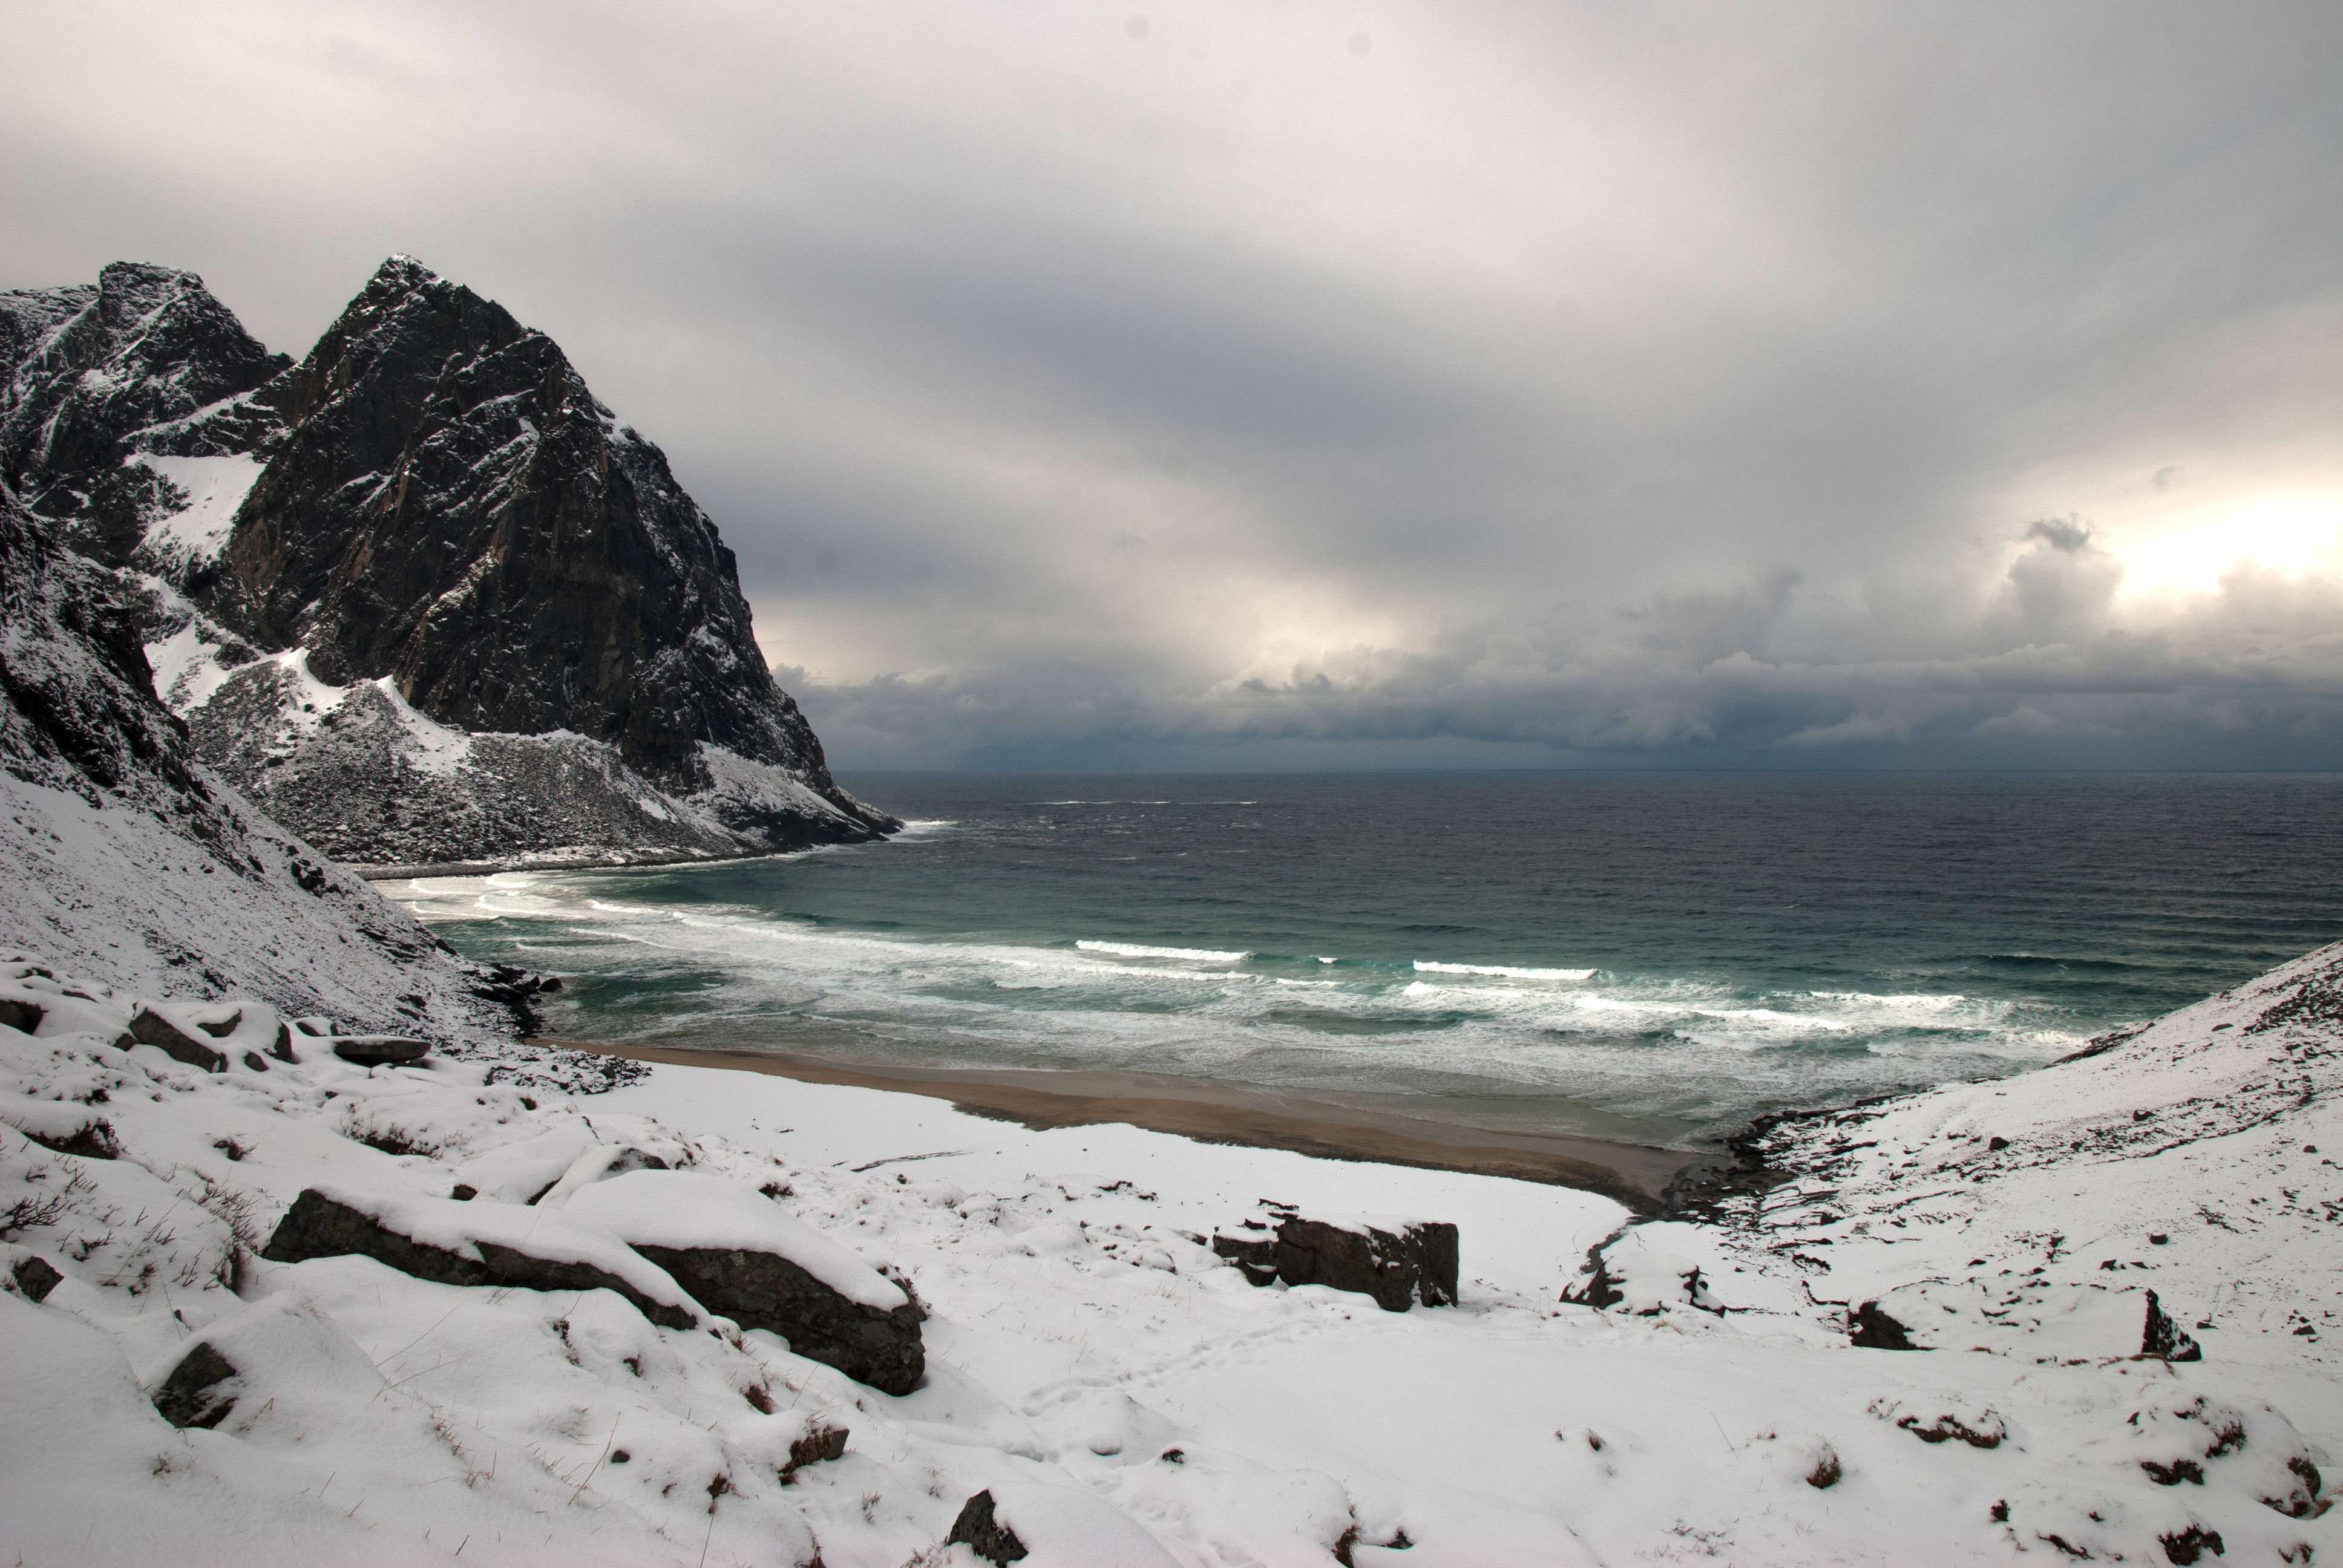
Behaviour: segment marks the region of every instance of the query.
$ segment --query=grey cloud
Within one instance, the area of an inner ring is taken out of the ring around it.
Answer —
[[[1488,628],[1453,633],[1433,650],[1356,649],[1282,673],[1188,691],[1119,690],[1107,699],[1094,682],[1051,688],[1030,674],[1006,680],[890,679],[843,688],[805,683],[805,697],[820,721],[882,751],[889,740],[972,749],[986,744],[1050,749],[1076,738],[1199,743],[1435,739],[1534,743],[1571,755],[1603,754],[1642,762],[1858,759],[1875,765],[1919,746],[1929,759],[1982,764],[2150,758],[2253,766],[2334,762],[2343,749],[2343,587],[2233,577],[2217,600],[2153,630],[2100,628],[2060,641],[2011,641],[1983,653],[1932,656],[1903,648],[1899,628],[1875,627],[1875,654],[1828,661],[1783,656],[1767,648],[1796,609],[1794,586],[1776,579],[1739,593],[1671,598],[1622,620],[1618,638],[1551,642]],[[2073,553],[2042,542],[2012,563],[2006,585],[2022,596],[2039,591],[2040,570],[2093,571],[2087,543]]]
[[[0,103],[16,178],[0,218],[0,285],[59,283],[123,256],[194,267],[276,347],[300,349],[387,251],[410,249],[557,337],[621,416],[662,444],[737,550],[763,640],[842,765],[1311,755],[1883,762],[2343,760],[2334,729],[2333,577],[2234,570],[2219,590],[2166,604],[2129,564],[2142,540],[2289,496],[2340,497],[2343,146],[2343,11],[2307,0],[2229,15],[2183,4],[1722,11],[1682,18],[1596,5],[1218,4],[1139,15],[1075,5],[747,8],[225,3],[40,8],[11,25],[18,89]]]

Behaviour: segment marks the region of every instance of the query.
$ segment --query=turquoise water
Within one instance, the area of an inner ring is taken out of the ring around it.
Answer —
[[[893,842],[715,866],[429,880],[387,886],[463,951],[570,976],[551,1022],[584,1039],[786,1050],[871,1063],[1115,1069],[1194,1076],[1467,1122],[1689,1142],[1764,1111],[2016,1070],[2056,1059],[2107,1028],[2183,1005],[2343,934],[2343,776],[1938,776],[1578,774],[883,776],[847,783],[913,823]]]

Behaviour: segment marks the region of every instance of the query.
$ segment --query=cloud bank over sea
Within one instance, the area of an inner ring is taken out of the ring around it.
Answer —
[[[1821,584],[1787,570],[1724,589],[1656,594],[1641,605],[1584,619],[1556,614],[1535,625],[1455,623],[1411,646],[1353,646],[1182,688],[1155,670],[1132,670],[1121,681],[1046,665],[823,685],[800,669],[782,671],[834,743],[862,753],[1034,755],[1082,760],[1089,747],[1121,759],[1162,762],[1186,746],[1254,761],[1482,761],[1516,766],[1550,759],[1611,764],[2330,767],[2343,760],[2343,578],[2237,563],[2208,592],[2123,605],[2124,567],[2085,524],[2038,520],[2016,540],[1999,578]]]

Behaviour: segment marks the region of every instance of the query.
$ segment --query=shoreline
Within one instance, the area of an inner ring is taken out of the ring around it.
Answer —
[[[370,884],[451,877],[484,876],[532,871],[558,872],[605,871],[694,865],[732,864],[749,860],[787,858],[833,845],[827,840],[794,848],[744,850],[739,852],[650,851],[632,856],[621,851],[605,852],[605,858],[580,858],[574,859],[508,859],[381,865],[350,861],[340,862],[344,868]],[[838,840],[840,844],[870,842],[891,835],[876,835],[873,839]]]
[[[539,1035],[528,1042],[658,1064],[714,1068],[943,1099],[968,1114],[1036,1130],[1121,1123],[1205,1143],[1276,1149],[1322,1158],[1495,1176],[1587,1191],[1614,1200],[1645,1219],[1662,1212],[1684,1177],[1733,1162],[1730,1151],[1684,1151],[1589,1137],[1496,1131],[1164,1076],[1082,1070],[1005,1069],[930,1070],[852,1066],[810,1058],[752,1050],[618,1045]]]

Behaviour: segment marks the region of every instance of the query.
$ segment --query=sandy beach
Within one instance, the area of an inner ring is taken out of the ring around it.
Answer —
[[[649,1062],[744,1070],[815,1082],[901,1091],[945,1100],[962,1111],[1036,1130],[1119,1122],[1206,1142],[1283,1150],[1322,1157],[1507,1177],[1604,1194],[1642,1213],[1654,1213],[1672,1181],[1710,1156],[1594,1138],[1494,1131],[1313,1101],[1257,1089],[1233,1089],[1161,1075],[1108,1071],[1031,1070],[926,1070],[856,1066],[774,1052],[612,1045],[549,1037],[539,1042]]]

